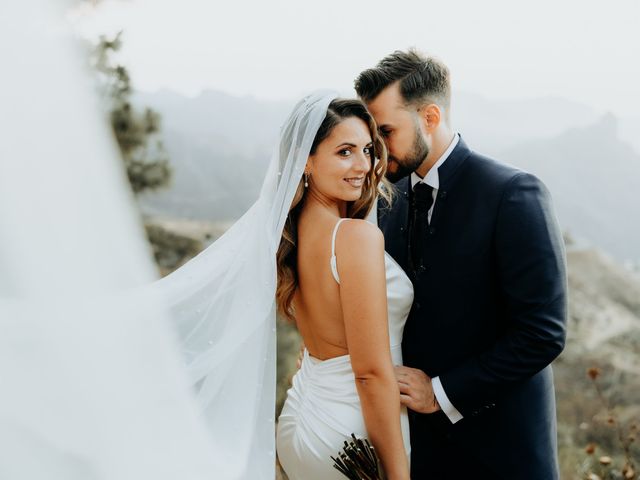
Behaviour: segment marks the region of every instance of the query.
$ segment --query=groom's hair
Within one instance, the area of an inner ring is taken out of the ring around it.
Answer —
[[[355,90],[359,97],[366,103],[373,101],[385,88],[398,81],[402,98],[407,106],[419,106],[429,103],[435,103],[449,111],[451,99],[450,74],[446,65],[434,57],[426,56],[417,50],[412,48],[407,51],[395,51],[384,58],[373,68],[368,69],[362,72],[355,81]]]

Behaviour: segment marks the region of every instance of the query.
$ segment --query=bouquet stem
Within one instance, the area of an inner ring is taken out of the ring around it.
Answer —
[[[344,446],[342,451],[338,453],[338,458],[330,457],[334,462],[334,467],[338,470],[350,480],[384,480],[384,475],[378,458],[374,448],[367,439],[359,439],[352,433],[352,442],[345,441]]]

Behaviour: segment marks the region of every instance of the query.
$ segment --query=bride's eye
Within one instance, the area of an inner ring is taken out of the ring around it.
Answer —
[[[340,155],[346,157],[351,155],[351,149],[343,149],[338,152],[339,154]]]
[[[372,156],[372,147],[365,147],[363,151],[365,154],[366,155],[370,157]]]

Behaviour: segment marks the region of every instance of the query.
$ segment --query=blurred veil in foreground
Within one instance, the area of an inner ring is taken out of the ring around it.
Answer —
[[[275,256],[285,221],[314,138],[334,93],[317,92],[300,101],[284,125],[258,201],[227,233],[188,264],[158,282],[123,169],[80,53],[63,20],[65,2],[29,0],[0,3],[0,57],[4,72],[0,88],[0,389],[0,478],[68,480],[117,479],[273,479],[275,474],[274,416],[275,378]]]
[[[211,453],[213,447],[181,370],[180,357],[169,324],[150,297],[136,296],[136,300],[120,292],[154,281],[154,270],[113,140],[109,137],[106,119],[98,105],[95,89],[82,65],[87,63],[64,24],[64,2],[45,0],[0,3],[0,57],[3,67],[0,88],[0,312],[0,479],[211,479],[211,471],[223,472]]]

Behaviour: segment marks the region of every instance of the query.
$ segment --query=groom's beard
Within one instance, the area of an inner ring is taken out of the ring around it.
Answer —
[[[391,155],[388,158],[388,165],[385,177],[394,184],[401,179],[409,175],[417,169],[423,162],[426,158],[429,152],[429,147],[416,126],[414,141],[411,151],[404,158],[399,159]]]

